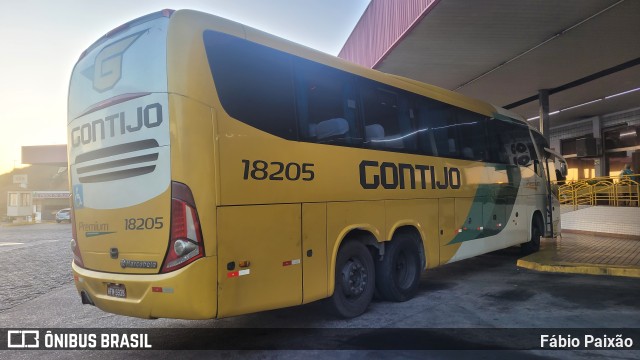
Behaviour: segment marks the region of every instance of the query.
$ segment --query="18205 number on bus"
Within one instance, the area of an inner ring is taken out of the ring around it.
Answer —
[[[125,226],[125,230],[142,230],[163,229],[163,217],[157,217],[153,218],[149,217],[149,218],[124,218]]]
[[[269,162],[262,160],[258,160],[252,161],[244,159],[242,162],[244,166],[243,180],[251,179],[258,180],[268,180],[281,181],[285,180],[294,181],[300,180],[305,181],[310,181],[314,179],[315,175],[313,170],[314,164],[310,163],[305,163],[299,164],[295,162],[286,163],[274,161],[275,162]]]

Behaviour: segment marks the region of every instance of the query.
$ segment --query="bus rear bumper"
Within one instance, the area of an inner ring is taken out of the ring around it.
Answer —
[[[75,286],[85,303],[90,303],[107,312],[134,317],[147,318],[215,319],[217,308],[216,287],[217,281],[216,271],[217,257],[204,257],[181,269],[165,274],[136,275],[128,274],[117,274],[101,272],[85,269],[72,264]],[[126,298],[114,297],[107,294],[108,284],[123,284],[126,292]]]

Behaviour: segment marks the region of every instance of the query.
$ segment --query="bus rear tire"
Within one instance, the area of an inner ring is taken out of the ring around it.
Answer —
[[[422,263],[418,246],[418,241],[413,234],[403,234],[395,235],[385,248],[385,254],[382,260],[376,263],[376,287],[382,298],[389,301],[401,302],[409,300],[414,297],[418,290],[422,267]]]
[[[531,254],[539,251],[540,247],[540,243],[542,234],[540,228],[540,222],[536,219],[533,224],[531,232],[531,240],[525,243],[521,244],[521,252],[524,254]]]
[[[371,253],[363,243],[351,240],[344,243],[340,248],[336,259],[335,282],[335,287],[333,295],[329,299],[329,303],[333,312],[337,315],[344,318],[353,318],[365,312],[371,301],[374,293],[375,283],[375,267]]]

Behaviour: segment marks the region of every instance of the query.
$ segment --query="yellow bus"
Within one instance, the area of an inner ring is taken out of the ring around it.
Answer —
[[[144,318],[219,318],[303,304],[324,299],[339,316],[353,317],[365,312],[375,292],[388,301],[405,301],[415,296],[423,270],[520,243],[529,252],[538,250],[540,238],[558,228],[558,212],[548,213],[557,201],[550,193],[548,160],[553,157],[543,136],[516,114],[447,90],[364,68],[219,17],[188,10],[165,10],[129,22],[104,35],[81,55],[71,75],[68,105],[69,172],[73,199],[73,275],[82,302],[113,313]]]

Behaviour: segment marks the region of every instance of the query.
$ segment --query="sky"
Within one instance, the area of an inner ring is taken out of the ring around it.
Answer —
[[[0,13],[0,107],[0,174],[11,171],[15,166],[21,167],[21,146],[60,144],[66,143],[67,95],[69,81],[72,69],[80,54],[97,39],[112,29],[135,18],[164,9],[193,9],[221,16],[333,55],[337,54],[368,5],[369,0],[162,0],[155,1],[131,0],[111,0],[107,1],[89,0],[23,0],[14,2]]]

